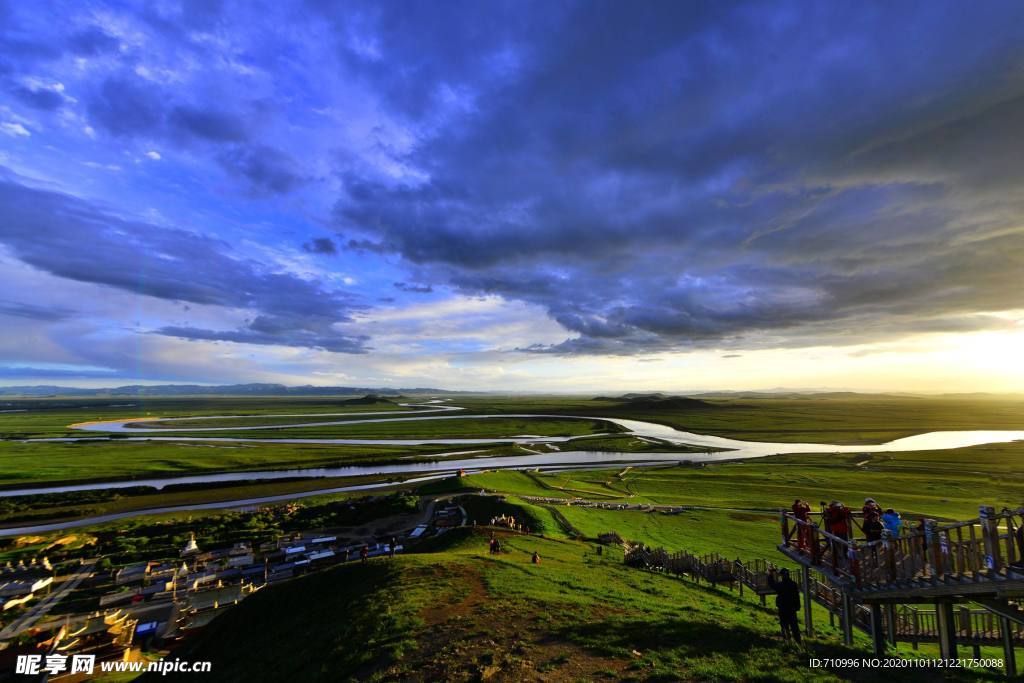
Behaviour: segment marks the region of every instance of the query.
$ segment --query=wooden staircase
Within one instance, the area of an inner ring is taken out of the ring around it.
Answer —
[[[787,512],[780,513],[782,540],[778,550],[803,568],[805,594],[811,571],[841,595],[844,632],[849,643],[859,610],[868,609],[876,653],[884,652],[886,640],[895,641],[901,631],[891,606],[934,603],[934,627],[943,658],[955,658],[957,643],[966,640],[976,648],[980,639],[989,641],[996,637],[1003,644],[1007,671],[1015,675],[1014,648],[1019,639],[1024,616],[1020,601],[1024,598],[1024,540],[1017,519],[1024,519],[1024,510],[1003,510],[997,513],[991,506],[982,506],[977,519],[943,524],[924,519],[923,530],[895,537],[886,533],[881,540],[871,541],[841,538],[823,529],[813,516],[802,520]],[[980,610],[956,611],[957,603],[979,604]],[[854,529],[853,515],[847,525]]]

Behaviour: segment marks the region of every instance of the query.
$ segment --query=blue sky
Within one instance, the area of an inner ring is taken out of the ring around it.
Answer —
[[[1021,3],[347,2],[0,3],[0,383],[279,382],[499,389],[700,388],[810,387],[1005,390],[1021,387],[1024,304],[1024,7]]]

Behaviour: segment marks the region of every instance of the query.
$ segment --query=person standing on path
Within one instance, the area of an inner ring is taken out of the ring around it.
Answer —
[[[780,572],[781,578],[777,580],[774,569],[770,570],[768,580],[770,585],[776,592],[776,605],[783,639],[788,641],[791,637],[798,644],[802,643],[797,615],[800,608],[800,593],[798,585],[792,580],[788,569],[784,568]]]

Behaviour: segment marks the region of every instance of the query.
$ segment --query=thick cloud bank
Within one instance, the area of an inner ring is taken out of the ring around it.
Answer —
[[[1018,2],[959,3],[647,2],[162,3],[131,6],[102,2],[0,4],[0,260],[10,285],[0,296],[0,314],[38,342],[39,362],[84,363],[60,335],[121,336],[112,370],[128,371],[126,336],[250,346],[300,362],[305,353],[373,354],[383,345],[425,355],[485,351],[529,359],[551,354],[618,356],[706,349],[733,351],[884,342],[919,333],[1004,329],[1024,304],[1024,5]],[[495,313],[454,324],[438,315],[431,326],[407,311],[442,311],[450,320],[472,296],[501,302],[518,317],[504,326]],[[141,301],[130,318],[75,300],[81,284]],[[44,275],[53,288],[44,297],[26,289]]]

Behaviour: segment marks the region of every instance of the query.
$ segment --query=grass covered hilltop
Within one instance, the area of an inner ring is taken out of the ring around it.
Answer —
[[[213,623],[201,637],[179,653],[182,657],[212,660],[220,680],[241,682],[254,680],[497,681],[715,681],[800,681],[877,680],[877,673],[853,669],[809,668],[808,658],[870,657],[866,639],[858,634],[856,645],[847,649],[823,612],[816,609],[819,634],[803,648],[781,644],[773,610],[736,593],[624,566],[620,550],[607,546],[599,556],[594,542],[566,538],[550,515],[527,506],[518,511],[544,532],[544,536],[500,535],[504,550],[498,557],[487,554],[488,532],[462,529],[418,553],[345,566],[257,593]],[[936,681],[934,672],[905,670],[891,676],[892,680]],[[950,680],[983,680],[997,676],[994,672],[955,672]],[[906,646],[897,653],[905,657],[938,656],[928,645],[916,652]],[[542,557],[540,565],[530,562],[534,551]]]

